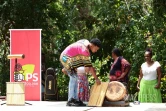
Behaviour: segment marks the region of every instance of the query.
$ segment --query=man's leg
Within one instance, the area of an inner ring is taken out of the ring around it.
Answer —
[[[78,77],[77,79],[77,75],[73,74],[74,75],[69,75],[70,78],[69,83],[69,87],[68,91],[69,89],[68,94],[68,100],[69,102],[72,98],[78,100],[78,96],[77,91],[78,93],[77,88],[78,84],[77,81]]]
[[[68,101],[67,106],[87,106],[81,101],[79,101],[78,94],[78,77],[76,73],[75,72],[71,72],[73,73],[68,74],[70,78],[69,82],[68,95]]]

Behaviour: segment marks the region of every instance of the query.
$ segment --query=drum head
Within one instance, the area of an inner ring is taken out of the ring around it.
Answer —
[[[121,82],[115,81],[113,81],[109,83],[108,88],[106,92],[106,98],[110,101],[117,101],[121,100],[125,97],[126,93],[126,88]]]

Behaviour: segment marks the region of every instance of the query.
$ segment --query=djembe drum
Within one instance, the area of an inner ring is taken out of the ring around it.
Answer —
[[[126,91],[127,92],[126,88],[121,82],[115,81],[111,81],[108,86],[106,93],[106,98],[110,101],[118,101],[123,100],[126,95]]]

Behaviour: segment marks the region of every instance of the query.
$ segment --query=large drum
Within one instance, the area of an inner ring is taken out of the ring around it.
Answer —
[[[113,81],[109,83],[106,93],[106,98],[110,101],[118,101],[123,100],[126,95],[126,91],[127,93],[126,88],[121,82],[115,81]]]
[[[6,100],[7,101],[6,104],[9,105],[25,105],[25,85],[24,84],[26,83],[22,82],[6,82],[7,87],[6,92],[7,93]]]

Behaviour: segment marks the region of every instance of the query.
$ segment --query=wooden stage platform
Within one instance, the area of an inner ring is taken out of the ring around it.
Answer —
[[[66,106],[66,101],[25,101],[28,103],[33,104],[31,105],[25,104],[25,106],[7,106],[6,104],[2,105],[0,105],[0,111],[63,111],[61,110],[68,111],[166,111],[166,103],[140,103],[140,105],[135,105],[132,103],[127,107],[70,107]],[[0,104],[7,102],[5,101],[0,101]]]

